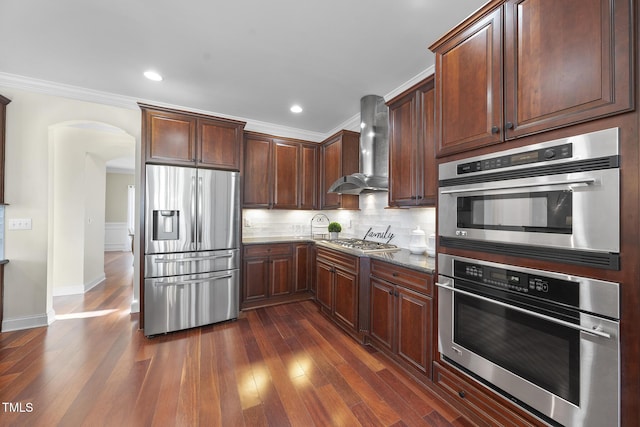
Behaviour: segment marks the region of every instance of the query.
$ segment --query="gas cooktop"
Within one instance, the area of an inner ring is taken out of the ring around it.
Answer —
[[[337,239],[325,241],[325,243],[358,251],[363,253],[386,252],[391,252],[400,250],[400,248],[395,245],[387,243],[383,243],[366,240],[355,238],[345,238],[343,239]]]

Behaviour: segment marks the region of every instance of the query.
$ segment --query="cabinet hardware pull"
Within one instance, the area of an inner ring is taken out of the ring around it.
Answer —
[[[514,124],[511,122],[507,122],[506,124],[506,128],[508,129],[512,129],[514,128]]]
[[[464,398],[465,398],[466,394],[467,393],[463,390],[460,390],[458,393],[459,397]]]
[[[400,275],[396,272],[393,272],[392,275],[393,277],[397,277]]]
[[[388,291],[389,295],[393,295],[393,290],[391,289]]]
[[[585,186],[597,184],[596,178],[580,178],[582,179],[553,181],[542,183],[540,182],[515,186],[508,186],[502,185],[471,188],[448,190],[441,190],[440,194],[461,194],[482,191],[505,190],[510,190],[514,189],[535,187],[552,186]]]
[[[498,134],[500,132],[500,128],[497,126],[492,126],[491,131],[492,134]]]
[[[572,329],[604,338],[610,339],[611,335],[596,328],[591,329],[587,327],[572,323],[550,316],[499,301],[488,298],[477,294],[466,291],[444,284],[436,282],[436,286],[449,291],[481,300],[482,301],[497,305],[501,307],[509,309],[544,320]]]

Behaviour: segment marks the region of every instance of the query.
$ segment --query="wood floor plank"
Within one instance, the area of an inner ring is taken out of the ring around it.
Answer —
[[[260,321],[256,321],[250,322],[251,328],[265,358],[266,365],[272,382],[277,394],[278,400],[273,396],[273,403],[281,403],[286,413],[287,421],[292,425],[314,425],[313,421],[310,416],[291,381],[292,376],[283,362],[279,354],[274,346],[274,343],[285,344],[273,322],[263,308],[256,311]],[[275,421],[278,426],[281,420],[271,420],[272,415],[270,411],[279,410],[279,405],[274,408],[268,406],[268,402],[265,400],[265,409],[270,422]],[[293,379],[300,374],[295,373]]]
[[[380,419],[376,415],[364,402],[360,402],[352,407],[351,409],[354,415],[362,426],[383,427],[389,424],[382,423]]]
[[[341,364],[338,369],[346,380],[354,390],[357,393],[361,396],[363,403],[367,406],[375,411],[376,418],[385,425],[389,425],[393,424],[401,419],[401,417],[377,392],[370,384],[348,364]],[[359,403],[353,406],[361,405]]]
[[[347,427],[356,426],[360,423],[353,413],[330,383],[316,390],[325,409],[331,414],[331,419],[332,425],[341,427],[342,426]]]

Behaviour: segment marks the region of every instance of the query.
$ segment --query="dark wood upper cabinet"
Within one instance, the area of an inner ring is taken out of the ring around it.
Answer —
[[[245,132],[243,170],[243,208],[292,209],[312,209],[316,208],[317,159],[318,144],[297,140],[249,132]]]
[[[244,145],[242,178],[243,186],[242,205],[246,208],[270,208],[272,204],[272,162],[271,158],[272,154],[272,142],[271,138],[265,136],[261,136],[245,133]]]
[[[472,149],[633,109],[631,48],[632,18],[629,1],[601,0],[572,0],[554,1],[532,0],[510,0],[500,4],[494,9],[482,9],[430,47],[436,55],[435,106],[437,153],[439,157]]]
[[[146,162],[231,170],[240,170],[240,150],[242,142],[242,133],[245,123],[232,120],[139,104],[143,114],[143,134]]]
[[[240,153],[241,149],[244,124],[240,124],[236,122],[229,121],[202,119],[198,119],[198,138],[199,138],[197,162],[199,166],[238,171],[240,168]]]
[[[331,185],[342,176],[351,174],[359,171],[359,133],[345,130],[343,130],[333,135],[323,142],[321,149],[321,181],[320,186],[321,198],[321,209],[335,209],[339,208],[348,209],[359,209],[359,196],[355,195],[343,195],[327,192]]]
[[[273,208],[294,209],[299,208],[300,204],[299,190],[300,188],[300,155],[301,149],[300,144],[274,140],[273,145],[273,174],[274,178],[273,187]]]
[[[318,179],[319,161],[318,152],[319,148],[318,144],[301,144],[301,156],[299,180],[300,190],[300,208],[308,210],[317,208],[318,204]]]
[[[434,101],[433,76],[423,81],[388,102],[389,108],[390,137],[389,160],[389,206],[435,206],[437,187],[437,179],[434,140]]]

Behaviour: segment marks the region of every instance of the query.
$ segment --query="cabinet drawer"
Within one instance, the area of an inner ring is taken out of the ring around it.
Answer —
[[[255,245],[245,245],[243,252],[244,257],[258,257],[288,255],[292,255],[292,248],[290,244],[257,244]]]
[[[371,259],[371,275],[402,286],[422,293],[428,295],[432,295],[433,291],[433,277],[428,273],[403,267],[385,262]]]
[[[438,363],[434,363],[434,382],[456,401],[470,410],[484,421],[485,421],[487,426],[534,426],[538,425],[532,421],[527,420],[503,406],[497,401],[475,386],[449,371],[445,369]]]
[[[342,267],[350,271],[354,272],[358,272],[358,257],[353,255],[345,254],[340,252],[327,249],[326,248],[318,247],[317,252],[317,258],[327,263],[334,264]]]

